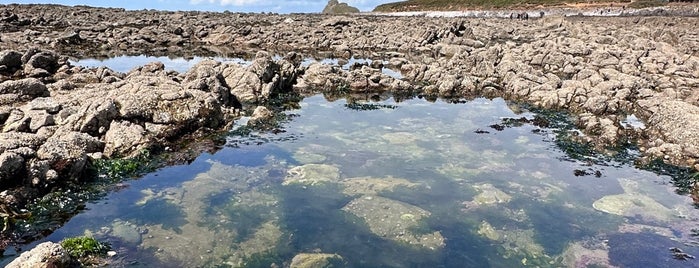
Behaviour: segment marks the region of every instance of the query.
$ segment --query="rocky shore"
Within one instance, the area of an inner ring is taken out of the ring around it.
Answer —
[[[144,150],[159,152],[179,149],[182,140],[199,138],[210,132],[224,130],[241,114],[250,114],[257,106],[273,106],[269,99],[276,94],[294,91],[302,94],[327,93],[350,93],[367,98],[380,94],[421,95],[430,98],[498,97],[526,102],[539,107],[569,111],[575,115],[586,140],[602,148],[627,139],[636,139],[644,156],[699,169],[699,52],[699,17],[657,16],[613,17],[546,16],[537,19],[398,17],[367,15],[332,16],[308,14],[258,14],[146,11],[48,5],[0,5],[0,125],[0,188],[4,209],[18,213],[29,198],[35,197],[68,180],[78,180],[92,159],[130,157]],[[204,56],[255,55],[251,66],[205,60],[184,73],[166,71],[162,63],[150,63],[123,74],[106,68],[73,67],[67,59],[141,54],[156,55]],[[373,58],[372,64],[353,64],[348,70],[317,62],[302,66],[302,59],[308,57]],[[644,127],[630,127],[621,122],[632,114],[644,122]],[[380,71],[384,67],[400,70],[402,77],[389,76]],[[689,6],[686,12],[693,14],[695,7]]]

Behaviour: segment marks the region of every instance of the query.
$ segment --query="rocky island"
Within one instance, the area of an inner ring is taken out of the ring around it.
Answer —
[[[621,16],[571,16],[546,9],[546,16],[533,16],[519,20],[510,16],[494,17],[393,16],[385,13],[352,15],[215,13],[209,12],[128,11],[123,9],[9,4],[0,5],[0,151],[0,204],[5,224],[2,241],[15,241],[11,222],[25,216],[27,203],[69,183],[79,183],[96,160],[138,157],[142,154],[167,156],[165,162],[187,161],[203,150],[216,150],[209,134],[227,130],[240,116],[266,114],[281,109],[271,100],[283,93],[311,94],[341,90],[366,99],[383,94],[455,99],[481,96],[525,102],[537,107],[571,112],[583,134],[580,139],[602,150],[628,140],[638,145],[644,157],[699,170],[699,34],[699,8],[695,5],[675,5],[637,9],[625,8]],[[243,55],[253,61],[249,66],[205,60],[183,73],[165,70],[163,63],[153,62],[124,73],[104,68],[87,68],[72,65],[68,59],[93,58],[142,54],[190,56]],[[357,64],[346,70],[322,63],[300,64],[305,57],[363,58],[380,59],[403,74],[400,78],[383,74],[379,64]],[[347,13],[356,10],[332,0],[322,13]],[[643,122],[643,127],[631,127],[622,123],[631,114]],[[207,144],[188,156],[193,144]]]

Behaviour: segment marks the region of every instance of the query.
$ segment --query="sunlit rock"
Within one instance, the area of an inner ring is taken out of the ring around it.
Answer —
[[[479,227],[477,233],[482,236],[488,238],[488,239],[496,241],[501,239],[500,235],[494,227],[484,220]]]
[[[292,157],[297,161],[304,164],[314,164],[321,163],[327,159],[328,158],[324,155],[317,152],[311,147],[303,147],[295,151]]]
[[[140,244],[141,240],[141,235],[136,225],[122,220],[118,220],[112,223],[111,228],[110,235],[118,238],[124,242],[132,244]]]
[[[27,267],[38,268],[67,267],[72,267],[73,260],[70,255],[59,243],[49,242],[44,242],[29,251],[24,252],[5,267],[12,268],[23,268]]]
[[[283,185],[296,184],[314,185],[319,183],[332,182],[337,182],[340,177],[339,169],[335,166],[323,164],[306,164],[308,165],[298,166],[288,170],[287,175],[284,180]]]
[[[531,260],[543,258],[544,259],[550,258],[545,252],[543,246],[536,242],[534,230],[530,229],[525,230],[505,228],[501,229],[496,228],[484,220],[479,226],[477,232],[480,235],[490,240],[498,242],[505,250],[503,257],[507,258],[514,257],[523,257],[523,264],[526,263],[528,258]]]
[[[498,204],[503,203],[508,203],[512,198],[510,195],[497,188],[491,184],[486,183],[484,184],[474,185],[473,187],[480,193],[475,196],[472,201],[466,201],[462,203],[465,207],[465,209],[470,209],[486,205]]]
[[[569,245],[564,251],[561,256],[563,259],[563,264],[567,267],[614,267],[610,262],[607,246],[602,244],[598,245],[594,245],[591,247],[582,242],[576,242]]]
[[[420,185],[401,178],[387,177],[383,178],[365,177],[360,177],[358,178],[350,178],[342,180],[341,183],[344,187],[343,193],[349,195],[375,195],[384,191],[393,191],[397,187],[415,188]]]
[[[604,196],[593,203],[593,207],[597,210],[611,214],[628,217],[640,216],[647,220],[653,220],[666,221],[673,217],[673,211],[647,196],[638,194],[631,194],[626,193],[622,194]]]
[[[436,250],[444,247],[445,243],[444,238],[439,231],[429,232],[417,232],[416,229],[424,225],[423,220],[430,216],[430,212],[409,204],[377,196],[372,196],[368,195],[355,199],[341,209],[362,219],[368,225],[371,232],[383,238],[395,241],[423,247],[432,250]]]
[[[414,134],[406,132],[392,132],[384,134],[381,137],[389,142],[389,143],[394,144],[403,144],[414,143],[417,139],[417,138]]]
[[[336,254],[318,253],[302,253],[295,255],[291,262],[290,268],[309,268],[332,267],[337,267],[333,265],[341,265],[343,259],[340,255]]]

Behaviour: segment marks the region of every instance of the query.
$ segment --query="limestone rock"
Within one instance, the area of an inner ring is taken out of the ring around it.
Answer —
[[[0,155],[0,182],[6,182],[11,179],[16,177],[17,173],[24,167],[24,158],[16,153],[10,152],[5,152]]]
[[[112,121],[108,130],[105,135],[105,147],[103,152],[106,157],[120,157],[127,156],[131,153],[139,150],[145,148],[149,139],[146,135],[145,129],[141,126],[127,121]]]
[[[26,78],[24,79],[7,81],[0,83],[0,94],[15,94],[19,95],[20,99],[27,101],[33,99],[37,97],[49,97],[49,92],[46,86],[42,82],[37,79],[33,78]]]
[[[253,127],[264,128],[265,126],[269,126],[274,123],[272,122],[274,119],[274,114],[268,109],[264,106],[257,106],[253,112],[247,124],[248,126]]]
[[[375,195],[385,191],[393,191],[396,187],[416,188],[419,184],[411,182],[405,179],[390,177],[381,178],[365,177],[360,177],[358,178],[350,178],[342,180],[341,183],[344,187],[343,193],[349,195]]]
[[[343,211],[350,213],[362,219],[368,226],[371,232],[383,238],[412,245],[423,247],[432,250],[437,250],[444,247],[445,243],[444,239],[439,231],[435,231],[430,233],[415,233],[415,228],[419,226],[424,219],[430,216],[430,212],[409,204],[377,196],[366,195],[355,199],[342,208]]]
[[[9,268],[63,268],[72,267],[73,261],[68,253],[60,244],[52,242],[45,242],[38,245],[31,250],[23,253],[16,259],[6,266]]]
[[[337,182],[340,177],[340,172],[338,168],[332,165],[320,164],[306,164],[306,165],[294,167],[288,171],[283,183],[284,185],[295,184],[312,185],[329,182]]]

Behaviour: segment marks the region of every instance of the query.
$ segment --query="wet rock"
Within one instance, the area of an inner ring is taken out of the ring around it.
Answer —
[[[602,245],[602,244],[591,247],[580,242],[576,242],[569,245],[562,254],[563,259],[563,263],[570,267],[589,267],[593,266],[606,267],[612,267],[609,258],[609,253],[606,245]]]
[[[386,239],[417,246],[432,250],[437,250],[443,248],[445,243],[444,239],[439,231],[421,233],[414,231],[422,222],[426,218],[430,216],[430,212],[409,204],[377,196],[366,195],[355,199],[342,208],[342,210],[360,218],[368,225],[371,232]]]
[[[23,253],[9,264],[7,267],[18,268],[56,268],[73,267],[74,262],[67,251],[58,243],[50,242],[45,242],[38,245],[31,250]]]
[[[477,233],[488,239],[498,242],[500,246],[506,249],[504,255],[508,256],[517,255],[524,255],[523,262],[526,266],[526,258],[535,259],[544,257],[548,257],[545,253],[543,246],[542,246],[536,242],[534,230],[529,229],[525,230],[517,229],[498,229],[492,226],[489,222],[483,221],[479,227]]]
[[[413,188],[419,186],[419,184],[411,182],[405,179],[390,177],[381,178],[365,177],[360,177],[358,178],[350,178],[342,180],[341,183],[344,186],[343,193],[347,195],[375,195],[385,191],[392,191],[398,187]]]
[[[135,225],[125,221],[119,220],[113,222],[111,226],[109,234],[122,240],[123,242],[131,244],[136,245],[140,244],[142,239],[141,234]]]
[[[340,177],[340,172],[338,168],[332,165],[320,164],[306,164],[306,165],[294,167],[289,170],[288,171],[283,183],[285,185],[296,184],[313,185],[330,182],[337,182]]]
[[[468,209],[477,207],[485,205],[489,205],[509,202],[512,198],[511,196],[499,189],[495,187],[491,184],[487,184],[474,185],[473,187],[480,193],[475,196],[472,201],[467,201],[462,204]]]
[[[0,183],[13,183],[18,181],[12,181],[13,178],[17,178],[18,174],[24,166],[24,158],[18,154],[11,152],[5,152],[0,155]]]
[[[597,210],[607,213],[621,216],[630,217],[640,216],[648,220],[668,221],[674,215],[671,209],[668,208],[649,197],[644,195],[633,193],[627,193],[623,194],[605,196],[593,202],[593,207]]]
[[[292,268],[314,268],[333,267],[337,266],[340,267],[343,265],[337,265],[343,263],[343,258],[339,255],[335,254],[319,253],[300,253],[293,257],[290,266]]]

